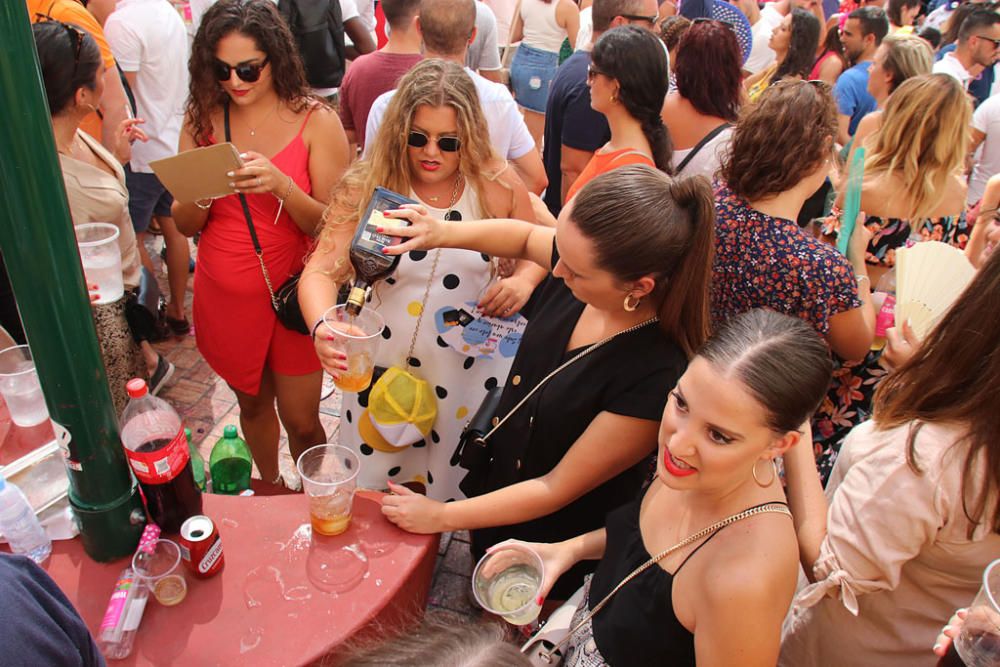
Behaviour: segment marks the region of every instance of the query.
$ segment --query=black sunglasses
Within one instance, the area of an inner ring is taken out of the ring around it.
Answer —
[[[269,58],[265,57],[260,63],[246,62],[232,66],[219,60],[215,60],[213,64],[215,76],[219,82],[227,81],[231,78],[231,73],[234,69],[238,78],[247,83],[253,83],[259,80],[262,70],[269,63]]]
[[[595,77],[599,75],[604,76],[608,78],[615,78],[591,64],[588,65],[587,76],[588,81],[592,81]]]
[[[81,29],[74,25],[59,21],[47,14],[40,13],[36,13],[35,18],[35,23],[52,23],[57,24],[64,28],[68,34],[74,54],[74,63],[72,75],[75,76],[80,60],[85,34]]]
[[[995,39],[982,35],[974,35],[979,39],[986,41],[988,41],[992,43],[994,49],[1000,48],[1000,39]]]
[[[645,15],[623,14],[619,14],[617,15],[630,21],[641,21],[646,22],[652,25],[655,24],[657,17],[656,15],[651,16]]]
[[[457,152],[461,144],[459,137],[450,137],[446,136],[437,138],[436,142],[438,149],[444,152]],[[421,148],[427,145],[430,141],[430,137],[423,133],[412,129],[409,134],[407,140],[407,144],[412,147]]]

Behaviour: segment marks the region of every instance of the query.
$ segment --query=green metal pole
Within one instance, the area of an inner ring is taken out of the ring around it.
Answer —
[[[0,108],[4,122],[0,123],[0,244],[52,419],[66,427],[73,438],[66,453],[70,483],[69,498],[80,524],[84,548],[93,559],[103,562],[133,553],[143,527],[140,496],[130,474],[119,438],[118,423],[103,367],[57,154],[26,5],[22,0],[0,1]]]

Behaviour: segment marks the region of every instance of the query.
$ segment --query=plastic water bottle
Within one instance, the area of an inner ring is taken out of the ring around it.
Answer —
[[[237,495],[249,488],[252,468],[252,455],[247,445],[239,436],[235,425],[227,425],[224,430],[224,436],[214,445],[210,455],[210,470],[214,493],[220,494]]]
[[[52,548],[51,541],[35,515],[34,511],[21,490],[0,475],[0,530],[8,542],[13,553],[26,555],[38,563],[44,562],[50,554]]]
[[[131,654],[149,594],[149,588],[144,582],[136,577],[134,572],[129,565],[120,574],[108,604],[97,638],[97,646],[106,659],[123,659]]]
[[[189,428],[185,428],[184,431],[188,446],[191,460],[193,476],[196,484],[202,492],[206,491],[206,468],[204,460],[199,451],[192,441],[192,433]]]

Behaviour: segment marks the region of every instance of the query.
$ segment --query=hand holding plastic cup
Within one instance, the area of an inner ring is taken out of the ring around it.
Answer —
[[[6,348],[0,352],[0,391],[6,402],[11,418],[15,425],[23,427],[31,427],[46,421],[49,416],[31,352],[27,345],[21,345]]]
[[[1000,662],[1000,559],[992,562],[984,571],[982,587],[968,610],[960,632],[955,641],[956,651],[967,667],[996,667]]]
[[[181,554],[179,545],[168,539],[158,539],[149,551],[139,550],[133,557],[132,566],[135,573],[149,588],[157,600],[165,606],[172,606],[181,602],[186,597],[187,583],[180,568]]]
[[[472,578],[473,593],[478,603],[489,612],[500,616],[513,625],[526,625],[535,620],[541,611],[541,605],[537,603],[544,577],[544,564],[539,555],[532,550],[519,544],[498,547],[484,556],[476,566]]]
[[[329,536],[339,535],[349,528],[352,512],[352,508],[360,462],[356,454],[348,448],[337,445],[324,444],[308,448],[299,458],[296,465],[303,483],[304,490],[309,500],[309,511],[312,528],[316,533]]]
[[[108,223],[91,223],[74,227],[84,272],[88,285],[96,285],[96,304],[107,304],[115,302],[123,296],[124,290],[121,254],[118,243],[120,233],[117,227]]]
[[[370,385],[374,368],[374,360],[385,325],[384,319],[372,309],[365,309],[356,315],[348,313],[345,305],[337,305],[324,312],[324,325],[333,342],[334,347],[346,355],[347,370],[334,377],[334,384],[344,392],[362,392]]]

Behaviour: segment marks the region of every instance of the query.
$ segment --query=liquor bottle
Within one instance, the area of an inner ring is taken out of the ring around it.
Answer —
[[[876,317],[875,330],[875,336],[870,350],[877,351],[883,349],[886,344],[886,330],[894,326],[894,315],[896,284],[894,267],[880,278],[873,294],[873,302],[878,309]]]
[[[51,540],[37,518],[31,505],[20,489],[0,475],[0,531],[9,544],[13,553],[26,555],[37,563],[42,563],[49,557],[52,548]]]
[[[202,514],[202,497],[194,479],[190,453],[179,416],[167,402],[149,394],[146,382],[138,377],[129,381],[126,386],[130,400],[122,415],[121,439],[130,465],[143,491],[151,520],[162,528],[165,533],[176,533],[187,517]]]
[[[232,495],[236,495],[250,488],[250,482],[252,466],[252,455],[247,445],[238,435],[236,425],[227,425],[224,430],[224,434],[213,447],[210,456],[210,469],[214,493]]]
[[[188,445],[192,466],[194,480],[200,491],[206,492],[206,479],[205,462],[198,449],[192,442],[192,434],[190,428],[185,428],[184,433]]]
[[[116,660],[126,658],[131,654],[139,626],[149,594],[149,589],[141,578],[136,577],[132,567],[128,566],[120,574],[108,604],[97,638],[97,646],[106,659]]]
[[[383,249],[394,244],[399,238],[375,231],[380,227],[404,226],[408,224],[406,220],[386,218],[383,211],[396,209],[407,203],[416,204],[414,200],[377,186],[353,237],[349,251],[349,257],[355,273],[355,279],[347,298],[346,310],[352,315],[357,315],[364,307],[367,290],[375,282],[389,276],[396,269],[400,257],[383,254]]]

